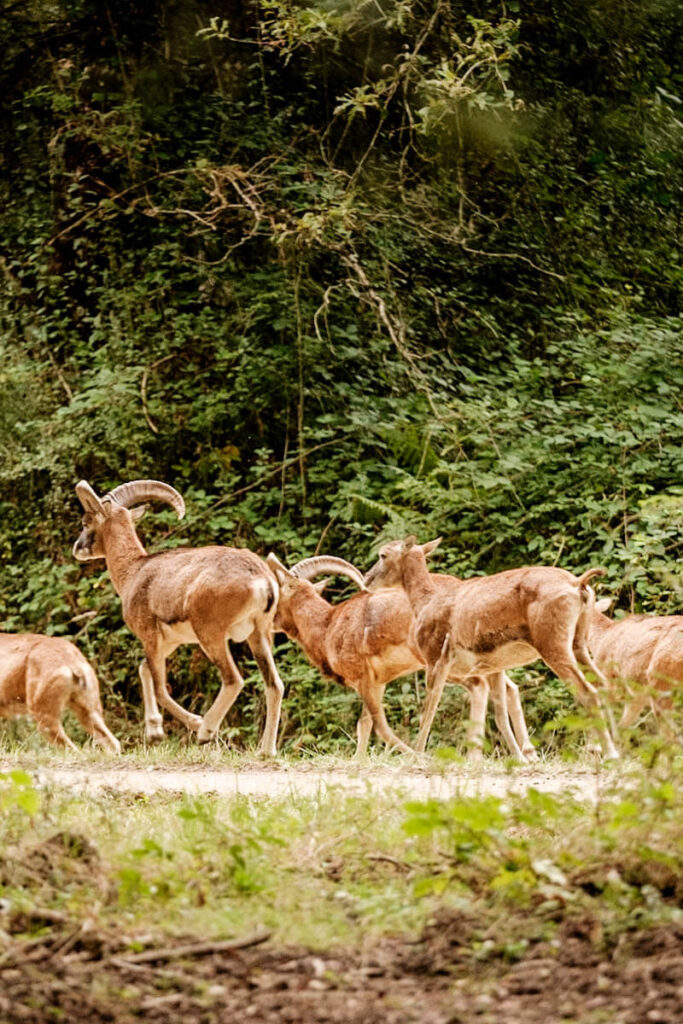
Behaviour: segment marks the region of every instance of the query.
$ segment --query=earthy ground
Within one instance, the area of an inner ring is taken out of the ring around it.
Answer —
[[[147,947],[133,954],[126,936],[70,920],[67,912],[36,911],[30,920],[0,902],[0,1024],[55,1021],[124,1024],[145,1021],[208,1024],[246,1020],[275,1024],[356,1024],[632,1024],[683,1024],[683,922],[636,930],[614,939],[602,934],[599,920],[579,916],[566,918],[552,943],[532,943],[517,962],[472,953],[475,922],[450,910],[429,924],[418,937],[387,937],[361,948],[320,951],[273,943],[265,932],[230,943],[203,942],[203,936],[191,935],[159,947],[150,935]],[[602,783],[599,771],[527,767],[512,773],[428,772],[416,767],[332,769],[255,766],[243,769],[194,767],[168,768],[97,765],[42,765],[37,772],[41,782],[73,789],[146,793],[162,790],[272,795],[321,793],[327,785],[365,792],[375,787],[421,798],[459,793],[501,793],[530,786],[551,792],[569,789],[586,799],[595,799]],[[35,862],[21,866],[31,874],[53,871],[55,859],[64,856],[64,836],[35,850]],[[87,839],[77,856],[88,871]]]
[[[0,960],[0,1022],[86,1021],[131,1024],[139,1020],[199,1024],[247,1019],[268,1024],[287,1022],[338,1024],[464,1024],[552,1024],[557,1021],[591,1024],[679,1024],[683,1019],[683,925],[669,925],[623,937],[607,955],[596,953],[594,920],[565,921],[559,946],[538,945],[514,965],[501,962],[474,963],[464,945],[471,923],[451,914],[427,927],[418,941],[384,940],[365,952],[340,949],[322,954],[295,947],[272,948],[257,935],[246,939],[247,948],[228,950],[182,944],[136,954],[121,953],[117,936],[70,930],[67,921],[55,923],[50,935],[28,945],[10,942]]]

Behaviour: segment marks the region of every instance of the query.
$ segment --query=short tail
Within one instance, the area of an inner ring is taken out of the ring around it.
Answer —
[[[589,580],[595,577],[603,577],[607,574],[605,568],[592,568],[589,569],[576,579],[576,584],[585,594]]]
[[[449,631],[445,636],[442,646],[441,652],[437,664],[438,666],[444,662],[450,662],[452,657],[451,642],[451,635]]]

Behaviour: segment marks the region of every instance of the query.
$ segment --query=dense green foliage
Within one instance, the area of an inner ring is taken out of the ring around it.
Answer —
[[[602,563],[623,608],[681,611],[680,554],[683,505],[680,213],[682,171],[683,14],[676,0],[568,0],[328,2],[203,0],[8,1],[0,21],[0,370],[1,522],[0,611],[6,628],[73,634],[97,663],[110,708],[137,701],[136,642],[124,628],[110,584],[98,566],[84,571],[69,555],[80,517],[72,485],[84,476],[99,490],[141,475],[165,479],[185,494],[189,515],[178,528],[164,511],[141,530],[155,544],[222,542],[275,551],[286,560],[325,550],[368,566],[378,541],[407,532],[445,536],[440,567],[469,575],[547,561],[575,570]],[[339,737],[354,721],[348,696],[323,686],[301,659],[287,653],[282,676],[292,681],[284,736],[296,744]],[[175,661],[176,693],[216,686],[205,662],[187,652]],[[395,688],[408,726],[414,691],[411,681]],[[245,694],[230,721],[252,723]],[[554,713],[546,695],[536,710],[539,720]]]

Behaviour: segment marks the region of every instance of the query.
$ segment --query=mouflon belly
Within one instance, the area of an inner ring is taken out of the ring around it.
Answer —
[[[522,666],[538,659],[538,652],[529,644],[523,641],[508,641],[493,649],[480,652],[463,648],[454,647],[449,674],[464,677],[477,674],[484,674]]]

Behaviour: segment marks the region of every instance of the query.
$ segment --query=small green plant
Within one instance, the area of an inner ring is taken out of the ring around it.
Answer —
[[[32,777],[24,771],[19,769],[13,769],[6,772],[0,772],[0,811],[10,814],[16,810],[31,818],[37,814],[41,806],[41,796],[34,784]]]

